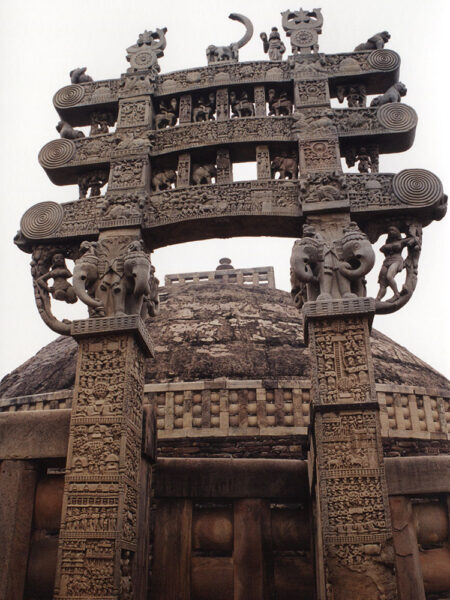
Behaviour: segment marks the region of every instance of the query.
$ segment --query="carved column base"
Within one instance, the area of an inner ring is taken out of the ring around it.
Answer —
[[[142,411],[145,365],[145,356],[151,355],[151,343],[144,325],[137,315],[73,322],[72,333],[79,343],[79,348],[73,407],[71,419],[58,554],[55,594],[57,600],[101,598],[115,600],[135,597],[133,589],[135,578],[134,572],[137,552],[138,516],[138,500],[140,493],[142,422]]]
[[[391,526],[382,450],[379,413],[374,387],[374,380],[369,338],[369,325],[373,316],[373,300],[364,298],[349,299],[340,301],[306,303],[305,310],[313,367],[312,441],[313,445],[312,475],[315,491],[317,523],[316,528],[318,554],[317,558],[318,588],[325,600],[347,600],[351,598],[369,600],[393,600],[397,598]]]

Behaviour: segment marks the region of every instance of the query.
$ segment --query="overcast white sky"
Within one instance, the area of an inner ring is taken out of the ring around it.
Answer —
[[[266,59],[258,33],[276,26],[281,30],[281,11],[300,8],[280,0],[190,1],[108,0],[2,0],[0,4],[0,53],[2,65],[2,89],[0,93],[1,225],[2,292],[0,302],[2,337],[0,360],[0,377],[18,366],[56,336],[40,319],[34,301],[29,266],[30,257],[17,249],[12,241],[23,213],[33,204],[47,200],[65,202],[77,198],[77,186],[57,187],[52,184],[38,164],[37,155],[42,145],[59,136],[54,128],[59,118],[52,104],[53,93],[69,83],[69,70],[84,65],[94,79],[116,78],[127,69],[126,50],[144,29],[168,27],[166,55],[160,61],[162,73],[206,64],[205,49],[211,43],[226,44],[239,39],[243,33],[243,26],[226,18],[230,12],[241,12],[253,21],[255,32],[252,41],[240,51],[241,61]],[[333,53],[349,51],[375,33],[387,29],[392,37],[388,47],[398,52],[402,58],[401,77],[409,91],[404,101],[415,109],[419,116],[415,146],[404,154],[381,157],[380,171],[397,172],[404,168],[427,168],[440,177],[449,193],[448,157],[449,125],[447,103],[449,95],[448,68],[449,53],[448,30],[450,4],[449,0],[375,0],[322,0],[321,5],[325,20],[319,51]],[[447,342],[449,331],[448,307],[450,292],[448,261],[450,257],[450,217],[425,229],[417,291],[407,306],[393,315],[376,317],[375,326],[450,378],[450,363]],[[166,273],[214,269],[222,256],[230,256],[235,267],[274,265],[277,287],[289,291],[289,261],[293,240],[268,238],[236,238],[185,244],[157,250],[152,257],[161,282]],[[59,317],[84,318],[87,314],[84,305],[69,306],[54,301]],[[376,295],[378,270],[374,270],[369,279],[369,294]]]

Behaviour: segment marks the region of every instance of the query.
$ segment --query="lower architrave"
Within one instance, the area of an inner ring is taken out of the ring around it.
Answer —
[[[152,353],[145,327],[137,314],[121,317],[91,319],[75,322],[72,327],[72,333],[79,343],[78,363],[70,429],[54,599],[135,599],[133,587],[137,545],[138,501],[140,488],[143,392],[144,388],[144,358]]]
[[[373,312],[367,309],[368,298],[346,301],[307,303],[304,310],[313,366],[313,387],[312,424],[316,510],[321,522],[317,524],[318,571],[318,589],[322,591],[320,597],[329,600],[344,600],[360,598],[367,600],[393,600],[397,598],[391,526],[381,439],[379,411],[376,399],[369,336],[369,329]]]

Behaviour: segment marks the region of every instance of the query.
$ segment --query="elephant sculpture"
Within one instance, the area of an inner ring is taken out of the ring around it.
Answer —
[[[73,287],[78,298],[90,307],[90,317],[121,316],[128,314],[142,314],[145,299],[155,294],[151,287],[151,264],[149,256],[144,251],[142,241],[136,240],[129,243],[129,238],[122,242],[117,238],[104,240],[97,242],[83,242],[80,248],[81,256],[76,260],[73,275]]]
[[[339,267],[339,271],[350,284],[350,292],[358,297],[362,297],[366,296],[366,290],[364,277],[373,267],[375,263],[375,253],[368,238],[359,228],[355,222],[351,222],[348,226],[344,228],[344,235],[341,239],[341,261]]]
[[[291,274],[292,294],[296,303],[300,308],[304,301],[323,300],[356,297],[364,297],[366,293],[364,276],[371,270],[375,262],[375,254],[368,238],[359,228],[356,223],[351,222],[343,229],[343,235],[340,240],[328,241],[310,225],[304,225],[302,239],[295,242],[291,258]]]
[[[176,172],[172,169],[166,169],[166,170],[155,173],[152,178],[152,185],[153,189],[157,192],[169,189],[176,183],[177,177]]]
[[[208,64],[217,62],[233,60],[233,61],[237,61],[239,56],[239,49],[249,42],[253,34],[253,26],[250,20],[242,14],[232,13],[228,16],[231,20],[235,20],[243,24],[246,29],[244,36],[239,41],[226,46],[218,46],[211,44],[206,50]]]
[[[217,170],[215,164],[205,164],[203,165],[193,165],[192,172],[192,181],[194,185],[208,184],[212,184],[212,178],[217,176]]]
[[[298,160],[294,157],[290,157],[284,154],[277,156],[275,156],[271,162],[271,177],[274,179],[277,173],[279,173],[279,179],[296,179],[298,171]]]

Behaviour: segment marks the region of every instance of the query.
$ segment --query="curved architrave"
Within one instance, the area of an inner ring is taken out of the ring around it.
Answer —
[[[135,226],[142,219],[141,228],[151,247],[156,248],[178,242],[178,237],[184,241],[191,241],[216,237],[226,237],[244,235],[253,236],[298,237],[303,220],[303,213],[313,207],[315,211],[330,211],[335,201],[332,185],[325,185],[319,180],[258,180],[219,184],[199,185],[173,189],[141,197],[130,196],[128,200],[126,192],[120,195],[120,200],[141,203],[140,212],[142,216],[120,217],[114,221],[114,226]],[[339,202],[346,203],[350,210],[352,217],[366,233],[367,225],[373,226],[374,220],[395,214],[414,213],[424,227],[434,219],[440,219],[445,213],[446,204],[444,195],[438,198],[433,185],[427,197],[424,191],[423,201],[408,205],[397,196],[393,187],[394,174],[383,173],[379,174],[352,174],[342,175],[343,187],[335,189]],[[99,226],[105,218],[104,211],[105,198],[100,196],[61,204],[64,214],[61,225],[49,234],[45,231],[40,240],[46,243],[63,238],[78,240],[95,239],[99,232]],[[22,231],[17,243],[25,252],[39,238],[27,238]],[[415,178],[415,169],[402,171],[403,177],[409,173]],[[370,233],[371,242],[375,241],[374,234]]]

